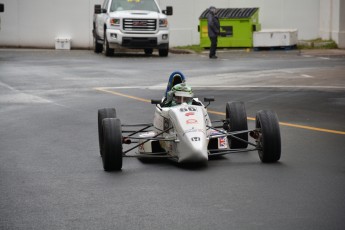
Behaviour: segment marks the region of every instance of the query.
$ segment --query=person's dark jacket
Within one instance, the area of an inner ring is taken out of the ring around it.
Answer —
[[[207,17],[208,21],[208,36],[211,37],[217,37],[219,35],[220,29],[220,25],[218,17],[211,11],[210,11]]]

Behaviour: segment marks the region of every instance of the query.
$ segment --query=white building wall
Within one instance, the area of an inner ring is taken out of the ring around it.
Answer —
[[[211,5],[220,8],[260,7],[259,20],[263,29],[298,29],[298,33],[299,39],[312,39],[320,37],[330,37],[337,41],[344,40],[344,23],[341,24],[340,16],[343,20],[345,13],[340,14],[339,5],[342,5],[343,13],[345,4],[343,0],[223,0],[157,0],[162,9],[168,6],[174,6],[174,15],[169,17],[169,23],[171,31],[170,40],[170,46],[177,46],[184,45],[199,44],[199,35],[197,28],[199,22],[198,18],[203,11]],[[54,48],[56,37],[67,37],[72,39],[72,48],[88,48],[92,47],[92,24],[93,8],[95,4],[101,4],[104,0],[7,0],[0,0],[5,6],[5,12],[0,14],[1,19],[0,42],[0,46],[23,47],[41,47]],[[338,16],[331,12],[338,11]],[[330,28],[338,27],[337,29],[330,29]],[[343,30],[338,30],[340,26]],[[331,19],[332,25],[329,24]]]
[[[320,0],[320,37],[326,40],[331,39],[335,41],[340,48],[345,48],[345,0]]]
[[[336,40],[337,43],[339,47],[344,48],[345,48],[345,1],[343,0],[339,0],[339,6],[340,4],[339,11],[339,27],[338,40]]]
[[[92,37],[91,35],[92,25],[93,5],[102,2],[101,0],[28,0],[0,0],[5,6],[5,12],[0,13],[1,21],[0,42],[0,46],[31,47],[44,47],[51,48],[55,46],[55,37],[68,37],[72,39],[72,47],[77,48],[87,48],[92,46]]]

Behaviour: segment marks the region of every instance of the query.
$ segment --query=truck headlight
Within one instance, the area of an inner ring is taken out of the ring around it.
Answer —
[[[120,19],[118,18],[110,18],[110,24],[113,26],[119,26],[120,24]]]
[[[166,19],[159,19],[159,26],[162,27],[167,27],[168,25],[168,20]]]

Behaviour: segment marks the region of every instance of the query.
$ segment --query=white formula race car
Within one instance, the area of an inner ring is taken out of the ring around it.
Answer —
[[[156,105],[153,123],[141,124],[121,124],[120,119],[116,117],[116,112],[115,108],[107,108],[98,110],[98,125],[100,152],[103,163],[103,167],[105,171],[122,170],[123,157],[152,158],[170,158],[180,163],[204,163],[208,161],[210,157],[228,154],[237,152],[258,151],[260,160],[266,163],[271,163],[276,162],[280,159],[281,153],[281,143],[279,123],[276,113],[270,110],[262,110],[257,112],[255,129],[248,130],[246,110],[243,102],[228,102],[226,105],[226,115],[224,120],[211,121],[207,111],[207,107],[215,98],[204,98],[206,106],[195,97],[192,104],[183,104],[171,107],[161,107],[161,100],[152,100],[151,102]],[[249,136],[254,140],[248,141]],[[129,148],[123,148],[126,144]]]

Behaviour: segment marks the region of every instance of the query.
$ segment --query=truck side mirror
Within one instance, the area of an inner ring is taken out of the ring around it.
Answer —
[[[4,12],[4,4],[0,4],[0,12]]]
[[[100,14],[101,12],[101,5],[95,5],[94,8],[94,14]]]
[[[163,10],[163,13],[170,16],[171,15],[173,15],[173,7],[171,6],[167,6],[166,10]]]

